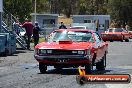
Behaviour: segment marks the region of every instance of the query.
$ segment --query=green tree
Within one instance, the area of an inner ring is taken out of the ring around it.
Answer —
[[[103,13],[103,15],[107,14],[107,5],[108,1],[106,0],[79,0],[79,5],[78,3],[79,10],[79,14],[93,15],[102,15]]]
[[[125,26],[127,23],[132,29],[131,25],[132,27],[132,9],[131,11],[132,7],[132,0],[109,0],[109,6],[108,11],[111,16],[111,19],[116,21],[119,25],[121,25]]]
[[[86,0],[80,0],[79,5],[79,14],[81,15],[85,15],[87,10],[86,7],[87,9],[87,5]]]
[[[72,3],[73,0],[59,0],[59,2],[58,0],[59,5],[60,10],[59,8],[60,11],[58,12],[63,13],[69,18],[72,12],[72,5],[73,1]]]
[[[51,0],[36,0],[36,12],[39,13],[46,13],[50,12]],[[35,0],[32,0],[32,5],[34,11]]]
[[[33,9],[32,5],[32,1],[30,0],[4,0],[4,8],[9,12],[14,15],[14,16],[19,17],[19,21],[21,22],[25,21],[23,20],[28,17],[29,19],[30,17],[31,12],[32,14]]]
[[[98,15],[103,15],[108,14],[110,15],[112,20],[113,20],[120,25],[124,25],[129,24],[130,28],[132,25],[132,0],[36,0],[37,13],[51,13],[60,14],[64,14],[68,17],[70,17],[71,14],[75,14]],[[17,16],[19,17],[21,22],[27,17],[30,17],[30,14],[34,12],[34,6],[35,0],[4,0],[4,8],[6,9],[15,16]]]

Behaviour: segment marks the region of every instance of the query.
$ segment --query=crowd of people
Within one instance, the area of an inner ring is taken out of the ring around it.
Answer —
[[[39,26],[38,22],[35,22],[34,26],[32,23],[33,22],[31,22],[26,18],[24,22],[21,26],[22,27],[25,29],[25,33],[26,32],[24,36],[27,44],[27,49],[30,50],[31,50],[30,45],[31,38],[33,37],[34,43],[34,47],[38,44],[39,40],[39,34],[41,30]],[[14,22],[16,23],[13,23],[14,30],[17,35],[20,35],[20,29],[19,28],[20,24],[18,22]]]
[[[30,43],[32,37],[34,41],[34,48],[39,42],[39,35],[41,30],[39,26],[39,23],[37,22],[34,23],[34,25],[31,23],[33,22],[31,22],[26,18],[22,25],[20,26],[24,28],[26,33],[25,34],[25,38],[26,36],[25,40],[26,38],[27,48],[28,50],[32,49],[30,47]],[[13,26],[15,30],[14,30],[17,35],[20,35],[19,25],[18,27],[19,23],[17,22],[12,24],[14,25]],[[63,22],[61,22],[61,26],[60,24],[59,29],[67,29]]]

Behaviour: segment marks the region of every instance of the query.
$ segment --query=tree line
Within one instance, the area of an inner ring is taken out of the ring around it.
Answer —
[[[36,0],[36,4],[37,11],[35,12],[40,13],[48,13],[59,14],[59,15],[63,14],[67,16],[68,18],[72,15],[109,15],[111,16],[111,20],[115,22],[117,25],[115,26],[119,26],[121,25],[125,26],[127,23],[131,28],[132,24],[132,0]],[[26,17],[30,18],[30,14],[34,12],[34,8],[35,0],[4,0],[4,8],[7,10],[15,16],[21,18],[19,19],[22,23]]]

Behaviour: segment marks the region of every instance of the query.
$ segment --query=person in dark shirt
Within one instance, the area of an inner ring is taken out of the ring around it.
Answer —
[[[17,22],[14,22],[13,25],[13,29],[16,35],[17,33],[18,37],[20,33],[19,25],[21,25]]]
[[[34,43],[34,47],[38,44],[39,40],[39,33],[41,30],[38,24],[38,22],[35,22],[35,27],[33,29],[33,33]]]
[[[63,22],[61,22],[61,27],[60,25],[59,29],[67,29]]]
[[[27,41],[26,40],[27,44],[27,49],[30,49],[30,42],[33,31],[33,27],[34,27],[32,23],[27,20],[29,19],[25,19],[25,21],[23,25],[21,26],[24,27],[26,31]]]

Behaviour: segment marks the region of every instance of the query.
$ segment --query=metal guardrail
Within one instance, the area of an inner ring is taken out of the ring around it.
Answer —
[[[3,22],[2,22],[3,30],[5,33],[10,33],[16,36],[16,41],[23,49],[26,49],[26,47],[27,45],[26,45],[26,40],[24,38],[22,38],[22,36],[20,36],[15,33],[15,30],[13,26],[14,24],[18,25],[16,23],[20,23],[21,24],[12,14],[6,10],[5,8],[3,9],[5,11],[3,12]],[[19,27],[19,29],[23,27]],[[23,30],[23,29],[20,29]],[[19,26],[19,25],[18,26]]]
[[[26,49],[26,45],[27,47],[26,43],[25,39],[24,39],[16,34],[17,33],[11,33],[9,30],[8,32],[8,27],[6,26],[2,26],[3,32],[8,33],[10,33],[14,35],[16,36],[16,42],[24,49]]]

